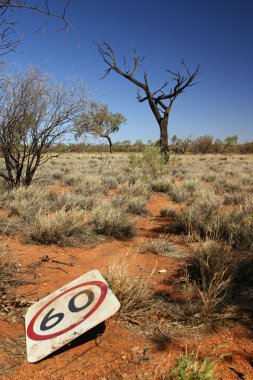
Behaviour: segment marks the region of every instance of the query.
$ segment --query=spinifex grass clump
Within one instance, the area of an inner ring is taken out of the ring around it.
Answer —
[[[228,241],[232,244],[234,248],[241,250],[250,250],[253,245],[253,208],[252,203],[251,205],[230,210],[225,212],[220,221],[219,232],[219,237],[224,240]]]
[[[62,209],[47,215],[40,213],[36,215],[34,222],[27,235],[28,242],[30,241],[41,244],[55,244],[61,246],[78,246],[88,244],[92,244],[97,241],[95,235],[91,228],[89,216],[84,212],[78,209],[67,210],[63,207]]]
[[[9,192],[6,196],[6,207],[9,208],[12,214],[20,216],[25,220],[29,222],[33,222],[34,217],[40,210],[46,212],[54,208],[53,202],[57,197],[53,190],[43,187],[34,185],[27,187],[20,187]]]
[[[216,239],[219,233],[219,219],[218,215],[221,205],[222,201],[219,197],[214,194],[210,192],[204,192],[194,198],[191,204],[183,210],[181,214],[178,214],[175,220],[174,226],[176,231],[185,233],[195,239],[204,238],[209,238]]]
[[[176,210],[174,208],[170,207],[165,207],[167,208],[163,208],[160,210],[160,214],[163,218],[164,217],[176,218],[177,214]]]
[[[121,208],[113,207],[112,203],[108,202],[109,203],[103,203],[99,206],[93,210],[92,216],[91,218],[91,222],[94,226],[94,228],[97,233],[122,240],[126,240],[135,236],[136,232],[135,223],[127,217],[125,209]]]
[[[163,256],[180,256],[180,251],[171,244],[168,237],[164,237],[160,236],[159,238],[151,240],[151,241],[143,243],[141,247],[141,251],[147,253],[147,252],[152,253]]]
[[[158,192],[170,194],[173,187],[173,181],[171,177],[167,176],[162,176],[162,177],[154,179],[155,180],[151,181],[151,186],[153,191]]]
[[[214,241],[206,241],[197,248],[192,251],[191,259],[187,266],[187,287],[192,286],[195,296],[190,302],[199,304],[199,310],[193,317],[193,322],[210,323],[232,317],[231,310],[227,309],[225,301],[235,273],[236,263],[236,258],[229,248],[222,244]]]

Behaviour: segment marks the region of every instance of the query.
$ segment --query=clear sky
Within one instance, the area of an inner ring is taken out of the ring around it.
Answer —
[[[159,137],[159,129],[147,103],[138,103],[136,99],[136,90],[134,85],[112,71],[104,80],[100,79],[106,67],[92,41],[100,41],[105,38],[114,49],[120,63],[124,54],[131,61],[133,47],[136,47],[140,56],[146,56],[137,74],[138,79],[143,80],[143,70],[147,71],[151,89],[155,90],[164,83],[165,79],[169,78],[166,69],[177,71],[182,69],[181,62],[182,57],[192,71],[199,63],[201,73],[197,85],[190,88],[176,99],[171,112],[169,124],[169,134],[184,137],[190,136],[194,138],[206,134],[223,139],[227,136],[238,134],[241,142],[253,140],[253,0],[143,0],[72,0],[69,6],[67,15],[74,29],[69,31],[55,31],[59,26],[59,22],[52,18],[47,26],[39,32],[34,33],[45,19],[23,11],[15,14],[19,23],[18,30],[25,32],[22,43],[17,52],[5,57],[6,61],[19,69],[32,65],[38,66],[54,74],[60,78],[66,78],[77,75],[83,78],[95,100],[107,103],[113,112],[120,112],[126,116],[127,122],[112,140],[117,141],[142,139],[145,143],[148,139],[157,140]],[[61,0],[51,0],[55,7],[62,4]]]

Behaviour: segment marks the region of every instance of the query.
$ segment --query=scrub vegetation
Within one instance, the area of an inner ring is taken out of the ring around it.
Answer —
[[[242,157],[218,155],[206,156],[197,155],[172,156],[169,164],[165,164],[155,146],[151,146],[141,154],[79,154],[69,153],[50,160],[37,170],[32,184],[27,187],[9,188],[2,186],[0,194],[1,211],[0,222],[1,239],[5,240],[10,236],[16,236],[24,244],[36,244],[48,246],[73,247],[84,247],[83,256],[87,248],[117,241],[134,251],[135,256],[127,255],[123,258],[115,253],[114,260],[103,270],[109,284],[121,303],[118,320],[146,336],[161,350],[166,350],[171,341],[177,341],[192,332],[215,327],[229,326],[235,323],[252,327],[253,296],[252,292],[253,234],[253,164],[251,155]],[[165,375],[165,379],[215,378],[215,365],[206,358],[187,354],[180,358],[176,367]],[[0,260],[1,280],[1,289],[4,295],[17,283],[19,267],[15,261],[10,260],[8,250],[2,244]],[[150,270],[149,275],[141,275],[134,263],[138,261],[138,255],[147,258],[153,255],[165,265],[176,265],[177,269],[172,275],[165,271],[163,275],[163,285],[152,278],[156,268]],[[165,200],[160,208],[153,199]],[[156,207],[156,217],[153,211],[152,207]]]

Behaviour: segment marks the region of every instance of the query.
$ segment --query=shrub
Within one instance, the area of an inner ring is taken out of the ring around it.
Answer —
[[[151,177],[155,178],[159,176],[163,168],[164,162],[164,160],[160,152],[160,148],[156,146],[152,145],[151,145],[144,148],[143,153],[142,160],[142,164],[145,169],[149,174]]]
[[[166,208],[162,208],[160,211],[160,215],[163,217],[168,217],[175,218],[177,215],[177,213],[175,209],[173,208],[168,207]]]
[[[193,239],[206,238],[217,238],[218,234],[219,225],[218,212],[221,206],[221,199],[214,194],[209,192],[205,192],[201,194],[200,193],[198,198],[194,198],[193,202],[187,207],[182,211],[182,214],[177,214],[174,224],[175,229],[179,232],[182,232],[190,235]]]
[[[92,214],[91,221],[94,226],[95,230],[99,233],[107,236],[117,238],[123,240],[134,237],[136,233],[134,222],[129,220],[126,215],[125,209],[113,207],[112,203],[107,203],[101,204],[101,205],[94,209]]]
[[[230,242],[234,248],[241,250],[248,250],[252,247],[253,241],[253,210],[252,205],[248,207],[242,207],[238,209],[233,209],[228,211],[223,214],[220,221],[219,230],[219,237],[224,240]]]
[[[151,181],[151,186],[152,190],[158,192],[165,193],[169,194],[171,191],[173,186],[173,182],[172,182],[171,178],[167,177],[160,177],[162,178],[153,179],[155,180]]]
[[[6,205],[10,210],[13,215],[21,216],[26,221],[32,222],[36,214],[40,210],[45,212],[49,211],[51,207],[53,202],[57,196],[53,191],[43,187],[33,186],[27,187],[20,187],[9,192],[7,196]]]
[[[89,218],[86,213],[77,209],[66,210],[65,207],[48,215],[40,213],[36,216],[33,224],[30,230],[27,234],[28,241],[32,241],[41,244],[55,244],[61,246],[77,246],[85,244],[93,244],[96,240],[89,224]]]

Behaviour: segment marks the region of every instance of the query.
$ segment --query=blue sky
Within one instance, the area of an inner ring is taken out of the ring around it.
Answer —
[[[136,78],[143,80],[143,70],[147,71],[151,89],[156,90],[168,77],[167,69],[177,71],[182,69],[181,62],[182,57],[192,71],[199,63],[201,73],[197,85],[190,88],[176,99],[170,115],[169,128],[169,136],[175,134],[180,137],[192,136],[193,138],[206,134],[223,139],[227,136],[238,134],[241,142],[253,140],[253,4],[252,0],[155,0],[127,0],[72,0],[68,9],[68,16],[74,29],[67,31],[55,31],[59,26],[59,22],[52,18],[46,27],[38,33],[33,33],[43,22],[44,18],[23,11],[15,14],[19,24],[17,30],[25,32],[22,43],[17,52],[5,57],[6,62],[19,69],[34,65],[41,67],[62,79],[78,76],[83,78],[94,99],[107,103],[113,112],[120,112],[126,116],[127,122],[113,140],[132,140],[141,139],[145,142],[149,139],[155,140],[159,139],[159,128],[147,103],[138,103],[136,99],[136,90],[134,85],[113,72],[103,80],[100,79],[106,67],[92,41],[100,41],[105,38],[114,49],[121,64],[123,54],[131,61],[133,47],[136,47],[140,56],[146,56]],[[53,1],[55,7],[62,4],[61,0]]]

